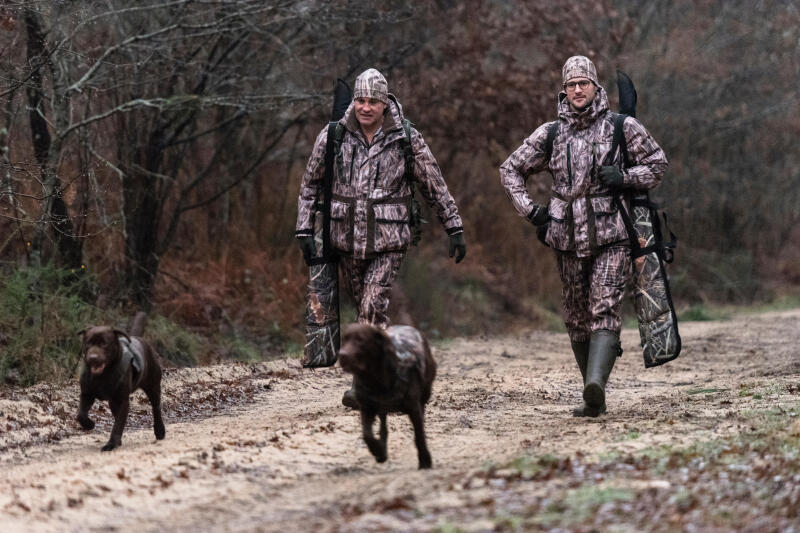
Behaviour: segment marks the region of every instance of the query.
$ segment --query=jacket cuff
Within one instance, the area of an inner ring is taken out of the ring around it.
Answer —
[[[622,187],[627,188],[635,187],[636,183],[635,177],[631,175],[628,169],[623,169],[622,172],[623,178],[623,182]]]
[[[447,234],[450,235],[454,235],[459,233],[463,233],[463,227],[459,226],[458,227],[454,227],[446,229]]]

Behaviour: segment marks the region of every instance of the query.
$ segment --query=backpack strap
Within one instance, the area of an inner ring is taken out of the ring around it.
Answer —
[[[557,137],[559,126],[559,121],[557,120],[550,123],[547,128],[547,136],[545,142],[545,149],[546,159],[549,161],[552,155],[552,152],[555,139]]]
[[[321,257],[316,259],[314,264],[327,262],[333,255],[332,247],[330,241],[330,228],[331,206],[332,191],[334,171],[334,165],[340,148],[344,127],[336,121],[331,121],[328,126],[327,137],[324,161],[325,165],[323,180],[323,196],[322,201],[323,229],[322,236],[323,244]]]
[[[337,158],[341,152],[341,145],[343,138],[345,130],[345,125],[337,121],[331,123],[334,131],[333,135],[334,151]],[[330,138],[330,128],[329,130],[329,140]]]
[[[417,245],[421,238],[421,224],[425,221],[422,219],[421,210],[419,204],[415,197],[415,162],[412,143],[411,130],[412,123],[407,119],[403,119],[402,126],[405,134],[401,140],[401,144],[403,152],[405,165],[404,178],[408,184],[411,192],[409,204],[409,226],[412,238],[411,245]]]
[[[405,166],[404,176],[408,181],[412,188],[412,197],[414,189],[413,185],[414,175],[414,168],[415,164],[411,136],[411,122],[407,119],[403,119],[403,129],[405,134],[401,141],[404,156]]]

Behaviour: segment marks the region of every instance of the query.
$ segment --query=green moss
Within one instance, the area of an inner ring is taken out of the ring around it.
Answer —
[[[179,366],[195,366],[204,353],[208,353],[206,342],[201,336],[184,328],[162,316],[151,317],[147,327],[147,336],[161,357]]]

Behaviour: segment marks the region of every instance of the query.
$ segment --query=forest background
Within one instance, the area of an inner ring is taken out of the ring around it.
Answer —
[[[293,235],[300,180],[315,137],[328,119],[335,78],[349,81],[369,66],[380,70],[435,154],[464,221],[469,255],[457,266],[447,256],[447,238],[430,210],[421,245],[408,253],[395,291],[393,314],[401,321],[412,320],[432,338],[495,333],[526,327],[560,328],[560,290],[552,252],[538,243],[532,227],[516,215],[499,182],[498,166],[539,124],[555,118],[562,63],[573,54],[591,57],[616,109],[615,69],[629,73],[639,92],[638,116],[666,151],[671,169],[653,196],[664,206],[680,244],[670,271],[674,300],[682,317],[703,318],[713,306],[800,303],[800,174],[796,139],[800,133],[797,82],[800,78],[800,10],[789,1],[602,1],[553,9],[548,2],[447,0],[414,2],[158,0],[8,1],[0,8],[0,380],[22,384],[74,376],[78,362],[78,330],[94,322],[126,327],[139,309],[151,314],[147,332],[165,358],[180,366],[224,359],[254,360],[302,351],[304,296],[307,272]],[[529,189],[542,203],[551,178],[544,174],[529,179]]]

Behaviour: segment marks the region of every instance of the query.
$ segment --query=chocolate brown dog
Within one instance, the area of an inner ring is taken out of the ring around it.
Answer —
[[[343,371],[354,374],[354,389],[361,413],[363,438],[373,456],[380,463],[387,460],[387,439],[386,414],[392,412],[400,412],[408,415],[413,425],[420,469],[432,468],[432,459],[426,444],[424,425],[424,409],[431,395],[432,385],[436,372],[436,365],[427,342],[419,331],[409,326],[394,326],[384,330],[365,324],[349,326],[342,339],[339,357]],[[380,439],[375,439],[372,427],[376,414],[380,419]]]
[[[152,406],[155,436],[158,441],[165,437],[165,429],[161,412],[161,382],[162,372],[156,351],[143,339],[106,326],[92,326],[78,333],[83,335],[82,356],[84,364],[80,378],[80,403],[76,419],[84,430],[92,430],[95,425],[88,415],[90,409],[96,399],[107,400],[114,417],[114,423],[109,441],[102,447],[102,451],[109,451],[121,445],[121,437],[129,412],[129,395],[139,388],[145,392]]]

